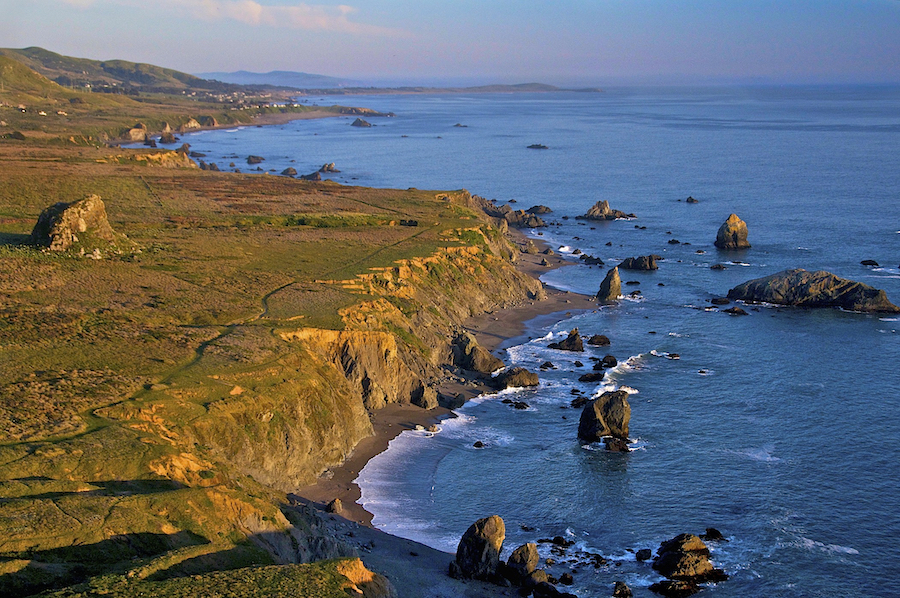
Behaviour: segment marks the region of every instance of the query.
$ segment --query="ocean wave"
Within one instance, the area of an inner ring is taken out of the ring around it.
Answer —
[[[667,352],[654,350],[650,350],[650,354],[656,357],[661,357],[673,360],[677,360],[680,359],[680,355],[676,353],[675,354]]]
[[[900,321],[900,318],[879,318],[879,321],[888,322],[893,322]]]

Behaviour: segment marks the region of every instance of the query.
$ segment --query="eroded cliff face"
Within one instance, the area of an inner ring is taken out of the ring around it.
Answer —
[[[327,281],[370,298],[340,312],[345,330],[330,330],[308,327],[274,330],[284,356],[248,373],[219,376],[219,380],[235,384],[240,393],[210,403],[205,414],[192,420],[186,432],[196,443],[210,448],[212,455],[262,483],[287,492],[314,482],[325,470],[343,462],[361,439],[372,434],[369,414],[389,404],[414,404],[426,409],[439,405],[435,388],[454,359],[451,343],[465,318],[543,296],[542,283],[516,270],[509,260],[495,253],[507,243],[495,228],[487,226],[451,232],[451,238],[470,244],[440,248],[431,256],[401,261],[391,268],[378,269],[349,280]]]

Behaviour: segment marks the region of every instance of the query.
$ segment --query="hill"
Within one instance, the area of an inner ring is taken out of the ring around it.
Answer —
[[[359,85],[359,82],[324,75],[290,71],[273,71],[266,73],[259,73],[240,70],[235,72],[218,72],[198,73],[199,77],[220,81],[232,84],[287,87],[298,89],[315,88],[329,88]]]
[[[37,47],[22,49],[0,49],[0,54],[16,60],[50,80],[67,87],[76,88],[90,88],[96,91],[106,91],[126,94],[141,91],[149,93],[180,93],[184,91],[229,92],[238,90],[241,86],[215,81],[211,81],[182,72],[149,64],[117,60],[101,61],[65,56]]]

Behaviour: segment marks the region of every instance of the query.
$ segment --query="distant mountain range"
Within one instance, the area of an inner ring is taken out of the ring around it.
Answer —
[[[273,71],[266,73],[259,73],[240,70],[235,72],[209,72],[196,74],[199,77],[233,84],[244,85],[290,87],[299,89],[318,88],[338,88],[363,85],[362,82],[316,74],[288,71]]]

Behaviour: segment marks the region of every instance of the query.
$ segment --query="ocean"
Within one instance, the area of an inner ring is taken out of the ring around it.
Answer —
[[[663,257],[656,272],[622,271],[625,293],[639,288],[641,295],[548,325],[533,322],[527,335],[504,345],[504,360],[534,370],[549,359],[557,368],[542,373],[539,388],[484,396],[467,404],[436,433],[405,432],[359,474],[363,503],[380,529],[451,552],[468,526],[478,518],[498,514],[507,522],[506,554],[524,542],[561,535],[577,542],[575,548],[604,555],[609,565],[597,568],[559,561],[555,575],[575,568],[573,592],[583,597],[610,595],[614,580],[624,580],[638,596],[653,596],[647,586],[661,578],[633,554],[680,533],[718,528],[729,541],[710,544],[713,560],[731,579],[703,589],[708,597],[823,597],[896,595],[900,574],[894,564],[900,532],[900,318],[825,310],[746,305],[749,315],[734,318],[709,304],[741,282],[790,268],[823,269],[885,290],[895,303],[900,303],[900,87],[611,88],[602,93],[415,95],[313,98],[318,104],[352,104],[396,113],[393,118],[371,118],[372,128],[350,127],[353,117],[291,122],[282,126],[208,131],[183,136],[222,168],[236,156],[261,155],[266,169],[295,168],[303,174],[335,161],[340,183],[382,187],[467,190],[523,209],[540,203],[554,210],[544,219],[559,224],[529,232],[565,255],[579,250],[601,258],[607,266],[576,265],[548,272],[541,280],[562,289],[594,295],[607,269],[628,257],[654,253]],[[576,439],[579,410],[569,407],[573,388],[590,397],[611,387],[630,390],[632,452],[610,453]],[[748,223],[751,250],[721,253],[713,245],[718,227],[733,211]],[[584,334],[605,334],[612,344],[576,354],[546,348],[575,326]],[[600,199],[638,218],[591,224],[573,219]],[[595,358],[610,354],[620,362],[599,384],[577,382]],[[511,409],[504,397],[528,403],[527,410]]]

